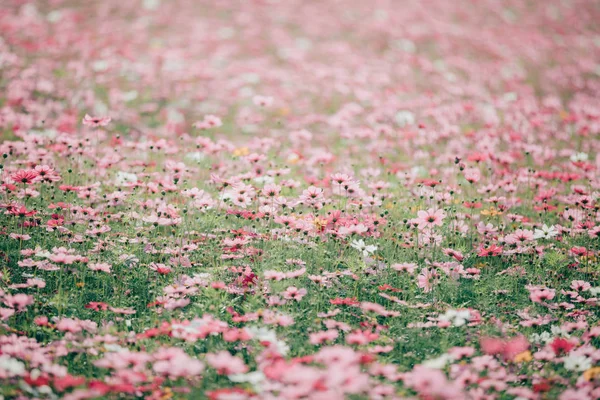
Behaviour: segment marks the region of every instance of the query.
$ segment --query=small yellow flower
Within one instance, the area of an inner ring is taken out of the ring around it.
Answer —
[[[490,209],[485,210],[485,209],[480,212],[482,214],[480,215],[488,216],[492,216],[492,217],[501,215],[504,213],[500,211],[499,211],[493,207],[488,208]]]
[[[528,362],[532,361],[532,355],[530,351],[526,351],[521,353],[520,353],[515,356],[513,361],[517,363]]]
[[[323,218],[315,217],[314,221],[313,219],[313,224],[317,230],[321,230],[326,226],[328,222],[327,220]]]
[[[299,155],[295,153],[292,153],[288,156],[287,161],[288,163],[292,164],[296,164],[300,161],[300,157]]]
[[[168,387],[164,389],[164,393],[161,397],[161,400],[165,400],[169,399],[173,397],[173,393],[171,389]]]
[[[240,147],[242,148],[237,148],[233,151],[232,155],[238,157],[240,156],[244,156],[249,154],[249,149],[246,147]]]
[[[85,285],[85,283],[83,282],[80,282],[76,283],[76,286],[79,288],[83,288]]]
[[[596,256],[592,255],[587,255],[585,256],[581,256],[580,259],[583,262],[587,261],[592,262],[596,261]]]
[[[583,373],[583,376],[586,381],[590,381],[594,379],[599,376],[600,376],[600,368],[598,365],[597,367],[593,367],[587,370]]]

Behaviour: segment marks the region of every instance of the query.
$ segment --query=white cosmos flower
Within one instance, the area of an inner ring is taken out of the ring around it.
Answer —
[[[596,295],[600,294],[600,287],[593,287],[589,289],[589,291],[592,296],[596,296]]]
[[[114,344],[106,343],[104,346],[107,351],[110,352],[121,352],[126,351],[126,349],[116,344]]]
[[[534,343],[546,343],[553,339],[552,335],[548,332],[546,331],[539,334],[533,333],[530,337],[530,341]]]
[[[129,183],[136,183],[138,179],[137,175],[135,174],[122,171],[118,171],[115,180],[116,185],[118,186],[122,186]]]
[[[441,321],[446,321],[451,322],[453,326],[459,327],[465,325],[469,320],[471,316],[469,310],[457,310],[449,309],[444,314],[439,316],[438,319]]]
[[[564,366],[567,370],[576,371],[584,371],[592,367],[592,363],[590,359],[582,355],[571,354],[563,358]]]
[[[25,367],[24,363],[18,360],[7,355],[0,355],[0,370],[3,370],[5,375],[9,377],[22,376],[25,372]]]
[[[265,376],[262,372],[258,371],[254,371],[249,373],[243,374],[234,374],[228,375],[228,378],[234,382],[248,382],[252,384],[260,383],[260,382],[264,381],[265,377]]]
[[[446,353],[436,358],[428,360],[422,363],[422,365],[428,368],[437,369],[443,369],[447,364],[451,363],[456,360],[454,356],[451,355]]]
[[[555,325],[554,325],[552,326],[551,327],[551,331],[554,336],[559,336],[567,338],[570,337],[569,332],[565,330],[559,326]]]
[[[588,159],[588,154],[581,152],[579,153],[571,154],[570,159],[572,162],[587,161]]]
[[[351,247],[352,247],[362,252],[363,256],[367,256],[371,254],[376,251],[378,247],[374,245],[366,245],[364,241],[365,240],[359,239],[361,240],[355,240],[351,242]]]
[[[257,392],[262,392],[262,385],[266,379],[265,375],[260,371],[254,371],[244,374],[236,374],[228,375],[228,378],[232,381],[238,383],[248,383],[252,385],[253,389]]]
[[[268,342],[275,345],[279,353],[284,356],[289,352],[289,346],[283,341],[278,339],[276,335],[275,331],[262,327],[252,326],[248,327],[248,331],[252,334],[253,338],[262,341]]]
[[[35,253],[36,258],[37,257],[42,258],[48,258],[53,254],[46,250],[41,250]]]
[[[534,234],[534,238],[537,239],[549,239],[554,237],[558,235],[559,233],[553,225],[549,227],[545,224],[544,224],[541,229],[535,229]]]
[[[205,157],[205,155],[203,153],[199,152],[190,152],[185,155],[185,158],[191,161],[196,162],[201,162]]]
[[[415,117],[413,113],[407,110],[402,110],[398,112],[397,112],[395,116],[395,121],[398,126],[403,127],[409,125],[413,125],[415,122]]]

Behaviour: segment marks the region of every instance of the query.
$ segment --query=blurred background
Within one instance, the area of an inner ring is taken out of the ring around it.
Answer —
[[[247,107],[255,95],[276,99],[268,127],[275,130],[281,126],[292,129],[328,119],[351,101],[373,110],[371,119],[413,118],[396,114],[406,108],[426,117],[433,107],[471,107],[475,102],[491,122],[496,116],[484,106],[502,98],[511,101],[523,93],[563,104],[572,101],[574,91],[581,98],[598,95],[600,67],[600,2],[587,0],[452,0],[312,0],[143,0],[39,1],[3,0],[0,10],[0,94],[2,132],[5,138],[23,129],[50,129],[73,133],[83,112],[112,116],[122,134],[180,135],[205,114],[216,114],[224,119],[223,135],[265,134],[264,118]]]

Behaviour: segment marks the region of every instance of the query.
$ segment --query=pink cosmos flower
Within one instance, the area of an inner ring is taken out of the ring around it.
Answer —
[[[262,190],[262,194],[266,197],[270,198],[274,198],[278,196],[281,190],[281,186],[274,184],[268,184],[264,186]]]
[[[65,331],[73,333],[81,332],[82,328],[80,324],[77,320],[70,318],[63,318],[56,324],[56,329],[60,331]]]
[[[89,269],[95,271],[102,271],[108,273],[112,272],[111,271],[111,265],[107,263],[91,263],[87,265]]]
[[[456,260],[460,262],[464,260],[464,256],[461,252],[450,248],[447,248],[443,250],[444,254],[445,254],[456,259]]]
[[[586,281],[580,280],[573,280],[570,286],[573,290],[580,291],[587,291],[592,287],[590,283]]]
[[[491,244],[490,246],[486,247],[485,248],[482,244],[478,249],[478,256],[483,257],[498,256],[502,254],[503,249],[502,247],[495,244]]]
[[[436,226],[442,226],[444,218],[446,217],[446,213],[443,210],[430,208],[426,211],[422,210],[418,212],[417,217],[415,221],[418,225],[418,229],[421,230],[432,228]]]
[[[481,173],[479,169],[475,168],[466,169],[463,173],[466,180],[470,183],[477,183],[481,178]]]
[[[330,330],[313,333],[309,334],[309,342],[314,345],[319,345],[329,341],[333,341],[338,338],[339,335],[337,330],[333,329],[328,329]]]
[[[103,117],[93,117],[87,114],[86,113],[82,121],[85,126],[93,127],[92,128],[103,126],[102,127],[106,126],[111,122],[111,118],[107,116]]]
[[[162,275],[166,275],[170,273],[173,269],[169,266],[161,263],[157,263],[153,262],[148,265],[148,268],[152,270],[157,272]]]
[[[530,298],[533,302],[540,303],[543,301],[548,300],[552,300],[555,296],[555,290],[553,289],[539,288],[540,289],[536,288],[530,291]]]
[[[422,396],[426,398],[455,399],[464,398],[458,386],[449,382],[442,371],[421,366],[416,366],[412,371],[405,375],[404,381],[406,385],[416,391]]]
[[[252,100],[255,105],[262,107],[268,107],[272,105],[274,101],[273,97],[256,95],[257,96],[254,96]]]
[[[34,169],[38,176],[36,180],[47,183],[57,182],[61,179],[60,175],[51,167],[47,165],[37,165]]]
[[[206,360],[209,366],[216,369],[218,374],[226,375],[239,374],[244,373],[248,371],[248,366],[240,358],[233,356],[227,351],[221,351],[217,353],[210,353],[206,355]]]
[[[298,288],[294,286],[289,286],[282,294],[284,298],[289,300],[293,299],[294,300],[299,301],[307,294],[307,290],[303,288],[299,289]]]
[[[510,360],[514,358],[517,355],[526,351],[529,347],[529,341],[523,336],[516,336],[516,337],[506,340],[490,337],[484,337],[480,339],[480,345],[483,352],[492,355],[502,355],[505,359]]]
[[[346,334],[346,343],[353,345],[365,345],[374,341],[379,338],[379,334],[365,330],[366,331],[360,330],[356,330]]]
[[[18,312],[25,311],[26,307],[34,303],[34,297],[23,293],[19,293],[14,295],[8,295],[8,294],[4,296],[4,302],[7,306],[17,310]]]
[[[405,271],[412,275],[414,272],[418,267],[418,265],[414,263],[398,263],[390,265],[392,266],[390,267],[395,270],[400,272]]]
[[[247,193],[241,194],[237,193],[239,194],[234,194],[230,199],[233,205],[238,206],[236,207],[246,208],[252,204],[252,199]]]
[[[431,292],[435,283],[437,277],[437,273],[427,268],[423,268],[417,278],[417,286],[422,289],[426,293]]]
[[[204,120],[194,123],[194,127],[200,129],[205,129],[216,128],[222,126],[222,120],[218,117],[214,115],[207,115],[202,119]]]
[[[204,370],[204,364],[200,361],[190,357],[178,348],[166,348],[168,349],[163,349],[154,356],[157,358],[152,367],[153,371],[159,374],[173,379],[182,378],[189,378],[197,376]]]
[[[34,183],[39,174],[36,170],[20,170],[10,175],[11,179],[15,182],[21,184],[29,184],[27,185]]]
[[[8,236],[13,239],[27,241],[31,239],[31,236],[27,234],[22,234],[12,233]]]
[[[522,244],[534,240],[534,233],[529,230],[518,229],[514,233],[510,234],[505,237],[505,242],[509,244]]]
[[[11,308],[8,308],[0,307],[0,320],[4,320],[3,321],[7,320],[15,314],[15,310]]]
[[[315,208],[320,208],[324,199],[323,190],[322,188],[318,188],[314,186],[311,186],[303,191],[300,197],[301,202],[307,205],[317,207]]]

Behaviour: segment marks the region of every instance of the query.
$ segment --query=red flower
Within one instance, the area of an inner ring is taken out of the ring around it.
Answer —
[[[433,187],[434,187],[440,184],[442,182],[432,179],[423,179],[418,181],[424,185],[424,186]]]
[[[554,352],[557,356],[563,354],[569,353],[575,346],[574,344],[563,338],[555,338],[550,345]]]
[[[104,311],[108,309],[108,304],[101,302],[91,302],[86,305],[85,306],[86,309],[91,309],[95,311]]]
[[[142,339],[149,338],[153,338],[157,336],[166,335],[170,336],[171,331],[171,327],[168,323],[164,322],[163,323],[160,327],[156,328],[151,328],[137,335],[137,338]]]
[[[378,287],[378,290],[384,291],[389,290],[393,292],[400,292],[403,290],[395,288],[388,284],[385,284]]]
[[[255,285],[256,281],[259,278],[252,272],[248,274],[243,276],[241,284],[243,285],[241,286],[247,287]]]
[[[373,362],[377,359],[376,358],[374,355],[368,353],[364,353],[360,355],[359,363],[363,365],[372,363]]]
[[[15,216],[24,217],[28,217],[36,214],[37,211],[33,210],[27,210],[25,206],[23,205],[13,205],[8,208],[8,212],[13,215]]]
[[[341,305],[356,306],[360,304],[357,300],[356,298],[338,298],[330,300],[331,305]]]
[[[52,219],[48,220],[47,225],[50,227],[62,226],[64,223],[64,216],[57,214],[52,214],[51,218]]]
[[[232,388],[227,388],[210,391],[205,393],[210,400],[215,400],[227,397],[230,395],[233,399],[236,394],[245,397],[250,393],[246,390],[241,388],[234,387]]]
[[[55,377],[53,384],[56,390],[60,392],[68,388],[72,387],[79,386],[85,383],[85,378],[81,377],[76,377],[67,374],[66,376],[60,377]]]
[[[49,383],[49,379],[47,375],[43,374],[45,375],[41,375],[36,378],[35,379],[30,376],[32,375],[28,375],[24,377],[24,381],[31,386],[38,387],[47,385]]]
[[[546,392],[550,390],[551,389],[551,385],[547,382],[549,381],[541,381],[540,383],[534,384],[533,384],[532,388],[534,392],[538,393],[542,392]]]
[[[15,182],[17,183],[30,184],[34,182],[38,176],[38,172],[34,170],[20,170],[11,175],[11,179]]]
[[[576,256],[584,256],[588,255],[588,251],[585,247],[581,246],[575,246],[570,249],[571,254],[572,254]]]
[[[493,244],[486,248],[484,246],[480,246],[478,250],[478,256],[483,257],[493,256],[497,256],[502,254],[503,248],[494,244]]]
[[[69,185],[60,185],[59,188],[59,190],[67,192],[74,191],[78,191],[79,189],[78,187]]]

